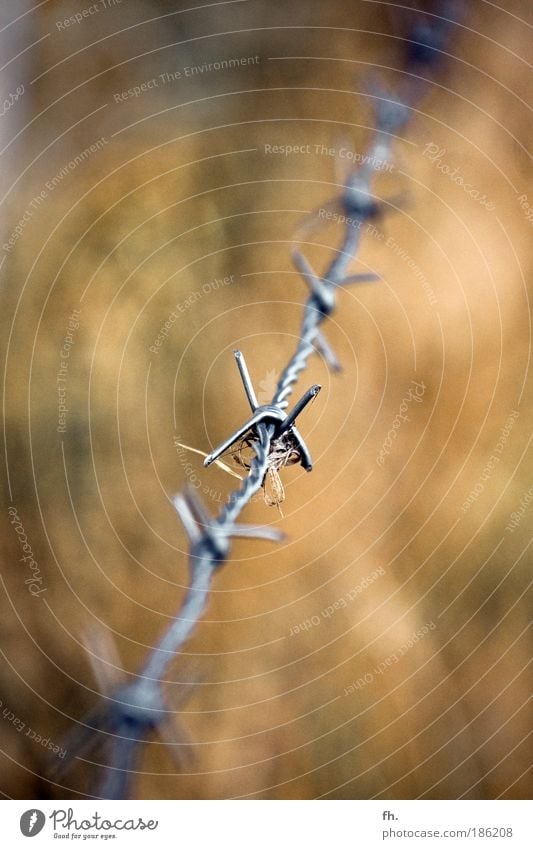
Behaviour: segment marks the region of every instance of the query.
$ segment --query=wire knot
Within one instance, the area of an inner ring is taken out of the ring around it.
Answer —
[[[114,698],[117,703],[114,707],[118,722],[138,731],[153,730],[167,718],[167,709],[160,688],[151,681],[141,680],[125,685],[118,690]]]
[[[229,554],[231,537],[262,539],[277,542],[284,540],[284,534],[277,529],[266,526],[246,524],[229,523],[220,524],[217,518],[211,516],[206,509],[198,495],[191,487],[187,487],[184,493],[174,497],[173,504],[180,517],[191,543],[191,555],[198,557],[207,554],[218,562],[224,561]]]
[[[284,435],[288,436],[299,456],[302,466],[309,472],[312,468],[312,460],[308,449],[301,435],[295,425],[296,418],[302,411],[317,395],[321,388],[318,384],[311,386],[295,405],[291,412],[287,413],[280,405],[275,404],[259,405],[243,355],[239,350],[234,353],[247,397],[253,414],[251,418],[204,459],[204,466],[208,466],[234,445],[241,440],[251,431],[257,431],[257,427],[262,424],[273,426],[273,439],[278,439]]]

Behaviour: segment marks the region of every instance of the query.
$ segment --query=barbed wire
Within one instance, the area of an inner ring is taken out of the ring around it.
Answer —
[[[303,318],[296,349],[279,378],[270,404],[259,405],[243,354],[236,350],[235,358],[253,416],[204,459],[206,467],[245,439],[253,452],[242,485],[231,494],[217,516],[211,516],[194,490],[190,486],[172,500],[190,541],[190,581],[186,595],[171,625],[151,653],[134,681],[120,687],[107,698],[107,704],[93,712],[71,736],[70,761],[79,760],[92,763],[82,756],[96,745],[95,739],[100,733],[108,736],[111,750],[105,778],[98,793],[101,798],[114,799],[128,798],[129,782],[142,746],[158,732],[165,740],[164,729],[173,713],[165,701],[163,686],[166,670],[190,636],[205,611],[213,578],[228,557],[234,537],[280,541],[284,535],[270,527],[237,524],[237,519],[254,495],[263,487],[269,470],[289,462],[299,461],[308,472],[312,469],[311,455],[296,425],[296,418],[321,389],[319,385],[312,385],[287,414],[289,399],[311,356],[320,353],[332,371],[339,371],[340,364],[320,327],[337,307],[337,289],[379,279],[373,274],[348,275],[348,269],[358,253],[364,224],[397,206],[397,198],[379,202],[372,192],[372,179],[390,159],[393,140],[408,121],[415,105],[421,98],[444,51],[451,27],[458,22],[461,4],[441,2],[431,15],[418,13],[405,39],[405,70],[408,79],[401,94],[395,96],[376,80],[368,80],[367,93],[374,105],[375,129],[361,164],[349,173],[338,197],[325,206],[336,206],[340,211],[336,219],[346,224],[343,239],[325,272],[318,274],[298,247],[293,248],[292,261],[311,292],[303,307]],[[317,230],[318,213],[316,209],[302,225],[307,232]]]

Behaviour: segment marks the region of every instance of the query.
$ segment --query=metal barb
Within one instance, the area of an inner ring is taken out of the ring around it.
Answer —
[[[258,405],[253,387],[244,356],[240,350],[234,353],[247,397],[252,408],[253,416],[247,421],[207,456],[203,462],[206,468],[242,439],[251,431],[256,431],[259,426],[264,424],[273,426],[273,440],[289,432],[295,449],[299,453],[303,467],[310,472],[312,463],[308,448],[298,430],[293,426],[297,417],[303,410],[317,395],[321,387],[317,384],[313,385],[298,401],[291,412],[287,414],[279,404]]]
[[[328,366],[333,372],[338,373],[342,371],[342,366],[335,353],[321,330],[317,329],[314,341],[317,350],[324,358]]]
[[[291,412],[287,414],[280,427],[276,435],[279,436],[288,431],[293,425],[296,419],[307,405],[317,396],[321,389],[320,384],[315,384],[302,396],[293,408]]]
[[[234,354],[245,390],[252,412],[256,410],[259,405],[244,357],[241,351],[235,349]]]
[[[319,277],[299,249],[294,248],[292,252],[292,259],[294,264],[308,285],[311,291],[311,298],[317,308],[324,316],[328,316],[332,312],[335,307],[335,297],[334,286],[329,282]]]
[[[256,525],[247,525],[232,523],[222,523],[216,518],[209,515],[200,498],[194,489],[188,486],[183,493],[173,497],[173,503],[181,518],[192,545],[192,553],[204,554],[204,550],[208,547],[217,561],[225,559],[229,552],[231,537],[251,538],[279,542],[284,539],[283,533],[277,529],[266,526]]]

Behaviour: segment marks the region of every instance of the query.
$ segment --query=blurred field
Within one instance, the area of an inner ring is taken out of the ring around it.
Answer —
[[[50,777],[54,756],[25,732],[30,728],[56,743],[99,701],[99,686],[83,646],[83,635],[95,627],[114,636],[125,677],[134,675],[175,614],[187,583],[186,538],[169,500],[190,477],[175,441],[208,451],[244,419],[247,410],[231,350],[243,349],[256,385],[267,394],[295,344],[305,287],[290,263],[291,240],[304,215],[334,197],[344,159],[315,151],[315,145],[363,152],[373,120],[363,76],[377,67],[394,86],[402,79],[402,41],[393,19],[372,2],[249,2],[175,15],[186,3],[147,3],[107,10],[61,32],[56,25],[83,5],[47,2],[32,14],[32,41],[50,32],[33,50],[24,112],[34,122],[10,148],[2,213],[3,245],[28,210],[32,213],[11,250],[0,250],[2,360],[5,364],[0,700],[26,727],[0,716],[1,792],[16,799],[97,795],[106,756],[98,753],[60,779]],[[339,293],[339,308],[325,331],[345,370],[335,377],[317,356],[300,384],[322,383],[324,390],[300,422],[316,464],[311,476],[294,466],[286,470],[284,517],[256,499],[244,520],[279,524],[289,536],[284,546],[239,541],[216,581],[207,615],[172,669],[167,695],[191,737],[195,759],[180,772],[160,741],[148,742],[132,788],[136,798],[526,798],[530,790],[530,657],[531,427],[530,327],[531,227],[517,197],[533,198],[530,149],[531,68],[527,61],[532,9],[517,0],[506,5],[472,4],[453,44],[452,57],[395,147],[393,170],[376,177],[377,196],[406,198],[366,236],[353,271],[374,270],[382,281]],[[258,63],[177,79],[117,102],[114,95],[166,73],[230,57],[258,57]],[[190,455],[195,481],[215,512],[235,481]],[[8,507],[15,506],[40,569],[42,593],[32,598]],[[324,267],[343,230],[333,222],[301,246],[315,268]],[[420,404],[413,402],[381,466],[376,460],[413,381],[423,388]],[[57,375],[64,361],[66,415],[59,433]],[[265,145],[310,145],[311,152],[286,156],[265,152]],[[453,179],[454,169],[495,208],[488,209]],[[100,139],[100,147],[60,177],[63,168]],[[174,310],[178,317],[151,349]]]

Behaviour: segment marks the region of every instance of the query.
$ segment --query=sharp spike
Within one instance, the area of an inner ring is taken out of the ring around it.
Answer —
[[[292,435],[296,444],[300,457],[300,462],[304,469],[308,472],[312,471],[313,465],[311,456],[306,444],[298,430],[294,425],[292,431]]]
[[[293,249],[292,254],[293,263],[308,285],[312,293],[319,297],[323,286],[322,282],[302,253],[297,249]]]
[[[179,494],[172,499],[175,508],[181,520],[185,530],[192,544],[197,543],[201,537],[193,513],[192,513],[189,505],[183,495]]]
[[[378,274],[372,273],[363,273],[361,274],[353,275],[343,279],[341,282],[342,286],[361,283],[374,282],[378,281],[381,279]]]
[[[277,529],[266,526],[242,525],[234,525],[230,531],[231,536],[243,538],[250,538],[262,539],[270,541],[279,542],[283,540],[285,536],[282,532]]]
[[[200,525],[203,531],[207,530],[212,523],[212,519],[196,491],[189,485],[188,485],[185,491],[185,498],[192,514],[198,525]]]
[[[317,330],[315,338],[315,345],[319,353],[323,356],[331,370],[335,372],[342,372],[342,366],[336,355],[321,330]]]
[[[298,416],[303,410],[318,394],[322,386],[315,384],[303,395],[293,408],[291,412],[286,416],[279,429],[278,433],[281,435],[290,428]]]
[[[250,406],[253,413],[258,408],[258,403],[246,363],[244,356],[240,350],[235,350],[234,354],[240,374]]]
[[[229,437],[207,456],[204,461],[204,466],[207,467],[223,454],[235,443],[247,433],[251,426],[251,420],[236,431],[233,435]]]

